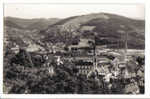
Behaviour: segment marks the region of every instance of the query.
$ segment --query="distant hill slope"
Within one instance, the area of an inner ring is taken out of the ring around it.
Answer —
[[[14,28],[23,29],[23,28],[18,25],[17,24],[12,22],[13,21],[8,20],[6,21],[4,21],[4,25],[10,27]]]
[[[145,45],[145,22],[144,20],[140,20],[132,19],[126,17],[113,14],[103,13],[93,13],[95,14],[82,15],[80,16],[70,17],[60,21],[53,25],[49,26],[50,27],[46,30],[45,31],[46,36],[49,35],[53,34],[50,30],[55,27],[53,26],[58,26],[65,31],[72,30],[76,32],[74,33],[72,33],[81,37],[88,38],[92,37],[94,34],[94,32],[97,36],[97,43],[100,45],[106,44],[109,45],[111,44],[115,46],[109,46],[112,47],[117,47],[121,48],[125,45],[123,43],[125,39],[125,34],[128,33],[128,44],[129,48],[140,48],[144,49]],[[63,35],[62,33],[61,36]]]
[[[30,41],[34,43],[34,41],[48,42],[56,43],[59,42],[67,43],[71,43],[79,38],[93,39],[94,35],[96,36],[96,41],[97,45],[106,45],[110,48],[124,48],[125,35],[128,34],[128,48],[135,49],[144,49],[145,47],[145,22],[144,20],[140,20],[132,19],[122,16],[112,14],[104,13],[95,13],[93,14],[83,15],[79,16],[75,16],[63,19],[54,19],[56,18],[48,19],[20,19],[16,18],[8,17],[5,18],[4,25],[7,26],[7,30],[9,30],[5,32],[12,37],[14,38],[15,35],[19,38],[26,41]],[[31,38],[35,40],[30,40]],[[32,30],[37,29],[34,31]],[[67,41],[64,40],[68,39],[67,40]]]
[[[54,24],[60,20],[61,19],[53,18],[46,19],[42,18],[28,19],[17,18],[13,17],[5,17],[4,20],[4,24],[6,25],[10,25],[7,23],[14,23],[10,26],[12,27],[16,27],[16,25],[23,29],[27,29],[31,30],[36,29],[40,30],[43,29],[41,30],[45,29],[50,25]],[[14,26],[12,25],[15,24]]]
[[[123,43],[124,42],[126,33],[128,33],[128,47],[131,48],[144,48],[145,40],[145,22],[141,20],[136,20],[130,19],[120,16],[109,14],[104,14],[106,15],[110,18],[108,19],[101,19],[99,18],[91,20],[82,25],[83,26],[94,26],[96,27],[92,30],[97,33],[99,44],[101,44],[101,42],[106,41],[107,43],[116,44],[119,42],[119,46],[122,47],[124,46]]]
[[[60,19],[55,18],[51,18],[49,19],[45,19],[37,20],[39,21],[32,23],[34,24],[31,24],[26,28],[31,30],[34,29],[43,30],[47,28],[48,28],[49,25],[52,25],[59,21]]]

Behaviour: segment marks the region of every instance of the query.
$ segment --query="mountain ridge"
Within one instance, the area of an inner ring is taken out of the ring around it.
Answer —
[[[27,29],[31,30],[36,29],[40,30],[44,28],[45,29],[46,28],[51,24],[55,24],[55,22],[57,22],[61,19],[55,18],[38,18],[28,19],[13,17],[4,17],[4,24],[7,23],[6,26],[8,23],[9,22],[10,22],[19,26],[23,29]]]
[[[111,44],[116,46],[114,46],[115,49],[118,45],[119,42],[119,48],[123,48],[124,47],[123,45],[125,34],[126,33],[128,33],[128,44],[129,48],[133,48],[144,49],[145,47],[145,20],[142,20],[132,19],[122,16],[114,14],[106,13],[93,13],[95,14],[90,14],[84,15],[74,16],[62,19],[59,19],[55,21],[52,24],[47,22],[47,24],[41,25],[46,22],[42,21],[42,22],[37,21],[32,24],[29,24],[27,21],[29,27],[26,28],[30,29],[31,27],[36,28],[38,28],[40,32],[31,32],[30,34],[35,37],[32,38],[37,38],[43,42],[51,42],[55,43],[60,42],[66,42],[65,40],[67,37],[69,42],[70,40],[70,43],[78,37],[81,38],[91,38],[95,35],[96,36],[97,44],[102,45],[107,45]]]

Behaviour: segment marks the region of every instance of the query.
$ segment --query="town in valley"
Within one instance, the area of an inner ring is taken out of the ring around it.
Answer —
[[[4,86],[4,93],[17,94],[144,94],[145,90],[144,81],[145,55],[144,56],[145,42],[145,21],[143,20],[132,19],[122,16],[114,14],[104,13],[95,13],[91,14],[69,17],[64,19],[51,18],[47,19],[42,18],[36,19],[24,19],[12,17],[5,17],[4,20],[4,80],[3,82]]]

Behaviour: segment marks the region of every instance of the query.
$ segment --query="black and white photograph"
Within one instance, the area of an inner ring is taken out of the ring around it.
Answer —
[[[6,94],[91,94],[101,95],[106,94],[124,95],[128,94],[135,95],[141,95],[145,94],[145,4],[71,4],[20,4],[14,3],[12,4],[4,4],[4,19],[3,50],[3,93]]]

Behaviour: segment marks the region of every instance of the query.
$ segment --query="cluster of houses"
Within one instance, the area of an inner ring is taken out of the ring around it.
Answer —
[[[66,46],[68,47],[68,51],[64,50],[65,44],[61,43],[58,43],[54,45],[52,44],[47,43],[46,45],[49,51],[49,53],[53,53],[55,57],[63,57],[69,60],[72,60],[76,66],[78,69],[79,67],[79,74],[83,74],[86,75],[92,70],[96,68],[98,68],[98,71],[102,71],[102,67],[108,67],[106,66],[111,65],[113,64],[110,63],[114,63],[113,65],[116,66],[118,66],[115,68],[124,68],[125,66],[125,62],[121,60],[124,60],[123,53],[119,53],[114,51],[114,50],[107,49],[107,45],[101,45],[103,46],[97,45],[96,47],[94,39],[88,38],[80,38],[79,42],[75,43],[70,44],[72,45]],[[32,41],[24,40],[24,44],[25,43],[29,45],[25,49],[29,52],[41,52],[46,53],[42,45],[42,47],[37,44],[32,43]],[[10,49],[12,50],[16,53],[19,48],[19,47],[14,41],[14,47]],[[112,59],[107,56],[111,56],[113,57]],[[7,38],[7,35],[5,35],[6,37],[4,38]],[[6,39],[5,41],[7,41]],[[38,43],[40,43],[39,41]]]
[[[82,74],[80,75],[85,75],[88,77],[89,77],[91,73],[97,71],[95,72],[99,75],[103,75],[107,82],[108,81],[109,82],[111,77],[113,77],[116,79],[120,74],[124,76],[125,77],[121,77],[127,79],[129,78],[136,77],[136,76],[135,72],[129,71],[128,70],[133,68],[130,67],[134,67],[138,65],[134,59],[132,62],[129,62],[129,60],[125,60],[125,59],[129,59],[131,58],[130,55],[125,57],[126,56],[122,53],[118,53],[118,52],[114,50],[109,49],[108,50],[106,45],[102,46],[98,46],[94,45],[94,41],[91,39],[80,38],[80,42],[73,44],[68,46],[68,50],[67,51],[63,48],[66,46],[62,43],[56,44],[57,45],[49,44],[45,45],[48,47],[49,51],[48,54],[45,50],[41,47],[35,44],[33,44],[29,41],[25,41],[23,42],[28,43],[28,47],[27,45],[26,50],[28,52],[35,52],[42,53],[39,55],[43,56],[44,55],[46,60],[48,60],[42,65],[47,68],[48,68],[48,71],[51,76],[55,74],[54,68],[51,64],[51,61],[49,61],[48,56],[47,58],[49,52],[51,54],[56,58],[53,58],[57,64],[58,65],[60,65],[64,63],[63,59],[70,61],[75,64],[75,65],[78,69],[78,71],[77,75]],[[17,50],[20,49],[18,45],[15,43],[14,42],[14,47],[10,49],[16,53],[17,53]],[[137,73],[144,76],[144,73],[139,71]],[[127,67],[126,61],[127,62],[129,63]],[[6,37],[7,39],[7,35],[5,35]]]
[[[47,44],[48,47],[50,51],[49,53],[53,53],[57,58],[57,60],[61,60],[61,57],[63,57],[69,60],[72,60],[75,65],[79,70],[79,74],[83,74],[86,75],[92,70],[96,68],[98,68],[99,71],[102,71],[102,67],[106,67],[106,66],[110,65],[111,61],[112,60],[108,59],[105,55],[103,55],[104,53],[109,54],[106,52],[109,52],[109,49],[105,50],[106,48],[106,46],[97,46],[97,48],[98,49],[94,50],[94,44],[93,46],[94,41],[91,39],[89,39],[81,38],[79,43],[73,44],[68,46],[68,50],[67,52],[63,49],[64,45],[63,44],[59,44],[51,46],[53,45],[51,44]],[[23,41],[29,45],[30,46],[26,47],[26,51],[29,52],[35,52],[40,51],[42,54],[42,51],[45,55],[45,50],[38,50],[42,48],[35,44],[31,44],[31,42],[29,41]],[[10,49],[13,50],[15,53],[19,48],[20,47],[16,44],[14,45],[16,46]],[[69,53],[68,55],[66,54]],[[64,56],[65,55],[67,56]]]

